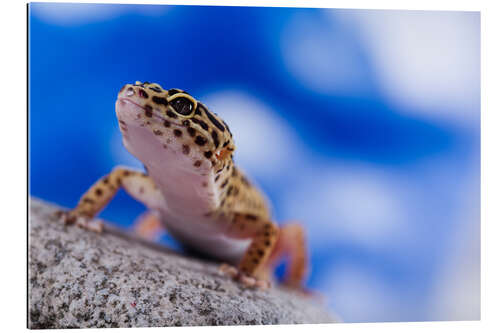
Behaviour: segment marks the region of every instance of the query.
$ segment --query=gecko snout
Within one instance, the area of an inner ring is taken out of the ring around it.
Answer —
[[[149,98],[149,96],[145,89],[139,86],[135,86],[131,84],[126,84],[120,89],[119,93],[119,97],[139,97],[145,99]]]

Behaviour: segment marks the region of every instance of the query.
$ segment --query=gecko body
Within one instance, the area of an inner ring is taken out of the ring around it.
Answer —
[[[123,188],[133,197],[147,206],[152,213],[144,220],[157,222],[183,244],[207,255],[238,266],[223,266],[226,273],[249,286],[265,286],[270,277],[272,266],[280,257],[286,255],[290,257],[285,282],[287,286],[300,289],[307,270],[307,261],[303,229],[299,224],[293,223],[280,227],[272,221],[268,203],[262,192],[250,182],[242,170],[235,166],[233,159],[235,148],[233,135],[225,122],[187,92],[177,89],[166,90],[156,83],[138,82],[123,86],[114,105],[125,148],[144,164],[147,173],[117,166],[113,171],[96,182],[81,198],[77,206],[65,215],[65,222],[87,221],[97,215],[113,197],[119,188]]]

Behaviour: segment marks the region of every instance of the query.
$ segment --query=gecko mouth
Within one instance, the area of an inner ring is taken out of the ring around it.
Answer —
[[[135,106],[144,110],[145,110],[145,108],[132,100],[133,99],[121,97],[117,99],[119,100],[118,101],[122,103],[129,103],[135,105]]]

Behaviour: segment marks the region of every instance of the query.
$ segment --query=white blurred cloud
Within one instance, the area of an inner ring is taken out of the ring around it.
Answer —
[[[450,241],[443,249],[445,259],[439,267],[437,276],[431,296],[431,303],[429,307],[429,320],[480,320],[480,314],[480,238],[480,214],[479,185],[469,182],[460,191],[460,202],[457,206],[461,207],[457,212],[456,222],[450,232]]]
[[[234,134],[236,147],[235,158],[238,164],[250,174],[269,179],[275,177],[279,177],[283,172],[300,159],[302,154],[300,140],[292,128],[269,107],[260,100],[241,91],[219,91],[207,95],[201,98],[210,110],[214,111],[224,119]]]
[[[441,118],[466,124],[472,117],[477,117],[479,112],[480,56],[479,13],[465,12],[423,11],[393,11],[355,11],[332,16],[336,19],[350,20],[352,24],[359,27],[362,40],[374,62],[375,70],[385,93],[395,104],[402,106],[398,110],[424,112],[427,117]]]
[[[333,268],[323,275],[323,279],[319,284],[326,287],[321,292],[325,294],[329,301],[328,305],[332,310],[337,312],[341,319],[346,322],[365,322],[388,321],[396,321],[404,315],[398,299],[397,292],[381,278],[377,277],[376,272],[362,267],[349,264],[343,264]]]
[[[374,169],[352,165],[347,166],[344,161],[342,167],[333,167],[307,175],[295,186],[291,186],[284,195],[282,204],[285,210],[286,217],[301,220],[307,225],[309,236],[317,247],[327,246],[336,240],[353,242],[359,246],[374,249],[400,246],[414,231],[414,226],[407,214],[408,195],[404,186],[393,179]]]
[[[363,84],[363,72],[356,59],[353,41],[349,40],[346,34],[333,31],[329,31],[330,25],[318,21],[318,17],[313,14],[300,13],[292,17],[282,32],[281,45],[281,50],[284,63],[292,75],[296,77],[304,86],[312,91],[326,94],[337,93],[348,95],[358,95]]]
[[[146,6],[128,6],[116,4],[112,5],[108,4],[95,4],[61,3],[37,3],[31,9],[33,14],[40,19],[52,24],[67,26],[72,26],[88,24],[101,21],[113,19],[128,12],[148,16],[158,16],[163,15],[166,11],[171,10],[169,6],[148,5]]]
[[[99,6],[90,4],[66,3],[54,3],[50,4],[46,3],[36,4],[31,8],[33,14],[40,19],[52,24],[67,26],[72,26],[76,25],[87,24],[112,18],[123,11],[123,7],[121,11],[118,6]]]

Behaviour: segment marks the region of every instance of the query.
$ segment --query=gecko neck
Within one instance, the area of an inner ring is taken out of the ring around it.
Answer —
[[[125,147],[144,164],[148,173],[163,194],[169,215],[173,215],[185,217],[192,216],[200,216],[216,209],[218,205],[219,195],[215,186],[215,174],[209,160],[198,158],[194,153],[187,155],[182,153],[182,146],[177,147],[174,142],[167,147],[157,140],[151,140],[151,135],[140,128],[135,129],[129,126],[128,135],[124,140]]]

